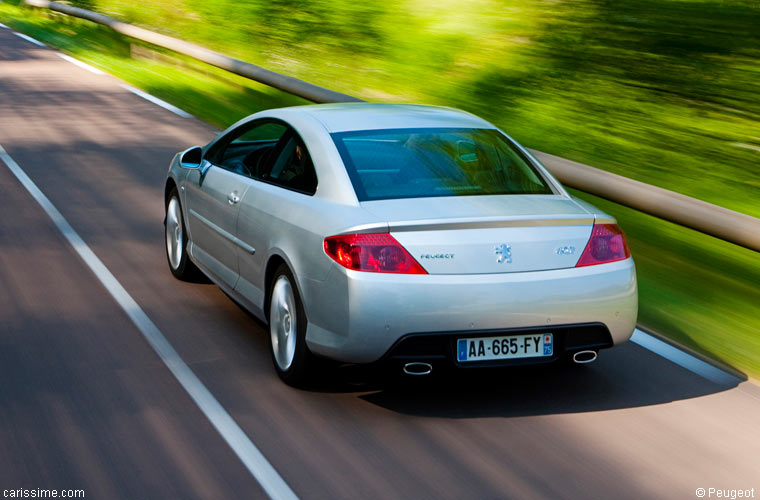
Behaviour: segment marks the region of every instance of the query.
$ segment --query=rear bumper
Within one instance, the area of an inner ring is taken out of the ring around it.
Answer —
[[[325,281],[305,280],[301,285],[308,320],[307,342],[311,350],[319,354],[345,362],[362,363],[374,362],[387,355],[400,340],[410,335],[438,335],[449,339],[492,330],[496,336],[507,330],[534,329],[550,332],[573,325],[601,324],[609,333],[609,347],[629,339],[635,327],[638,307],[635,267],[631,258],[624,261],[588,267],[535,272],[476,275],[398,275],[350,271],[335,265]]]
[[[398,340],[380,361],[402,366],[406,363],[414,361],[425,362],[440,367],[476,368],[550,363],[584,350],[592,350],[596,351],[613,346],[612,337],[607,327],[599,322],[588,324],[560,325],[553,326],[480,331],[427,333],[407,335]],[[457,339],[476,337],[498,337],[533,333],[538,334],[552,333],[553,337],[553,352],[552,356],[503,360],[460,363],[457,359]]]

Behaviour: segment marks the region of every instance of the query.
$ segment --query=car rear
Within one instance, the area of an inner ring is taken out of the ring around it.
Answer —
[[[311,294],[318,303],[310,308],[308,342],[313,351],[348,362],[367,363],[390,357],[407,362],[444,363],[465,367],[550,362],[571,353],[602,350],[629,339],[635,326],[637,313],[636,271],[622,232],[608,215],[590,211],[571,199],[541,167],[498,130],[447,127],[343,132],[332,134],[362,207],[373,220],[387,220],[386,227],[327,235],[323,251],[334,263],[318,293]]]
[[[447,221],[440,226],[430,221],[426,229],[387,232],[391,239],[367,247],[366,242],[376,243],[383,232],[354,236],[353,245],[363,246],[361,252],[380,255],[403,250],[412,266],[402,263],[403,272],[385,272],[381,269],[353,269],[348,262],[336,263],[323,284],[324,307],[317,307],[310,320],[330,335],[328,344],[312,347],[318,352],[349,362],[373,362],[384,356],[444,360],[463,366],[552,361],[578,351],[603,349],[628,340],[635,328],[637,313],[637,289],[635,267],[630,254],[612,252],[607,228],[615,227],[609,219],[589,219],[588,224],[565,225],[572,220],[561,218],[561,225],[553,226],[471,228]],[[593,246],[600,261],[584,266],[581,258]],[[523,343],[518,353],[511,337],[522,343],[528,335],[542,338],[529,346]],[[595,229],[602,227],[604,241],[590,238]],[[537,243],[534,238],[523,238],[538,232],[548,235]],[[499,242],[505,242],[511,249],[506,259]],[[539,253],[552,254],[540,265]],[[509,345],[511,357],[502,355],[504,345]],[[461,356],[462,341],[466,341],[466,354]],[[470,339],[477,340],[473,356]],[[576,245],[574,252],[569,254],[567,249]]]
[[[477,362],[477,358],[454,358],[459,340],[467,338],[482,338],[537,333],[553,335],[554,348],[547,358],[541,350],[532,361],[552,361],[567,353],[589,349],[602,349],[627,340],[636,326],[637,300],[635,271],[631,258],[624,261],[597,266],[534,272],[474,275],[393,275],[334,269],[324,286],[330,304],[310,317],[322,330],[330,332],[326,343],[312,346],[315,351],[347,362],[366,363],[388,356],[399,355],[447,359],[461,365]]]

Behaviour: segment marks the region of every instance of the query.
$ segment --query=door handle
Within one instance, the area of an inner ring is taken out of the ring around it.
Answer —
[[[240,200],[240,198],[235,190],[227,195],[227,198],[230,205],[232,205],[237,204]]]

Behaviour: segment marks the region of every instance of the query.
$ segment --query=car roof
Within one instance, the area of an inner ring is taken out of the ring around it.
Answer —
[[[281,109],[282,114],[298,113],[308,115],[320,122],[330,133],[366,130],[411,128],[495,128],[492,124],[469,113],[451,108],[421,105],[378,103],[340,103],[299,106]]]

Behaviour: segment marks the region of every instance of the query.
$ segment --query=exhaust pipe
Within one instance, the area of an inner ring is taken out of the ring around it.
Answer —
[[[573,355],[573,361],[578,364],[584,364],[594,362],[597,358],[597,352],[592,350],[585,350],[577,352]]]
[[[406,363],[403,367],[403,372],[408,375],[412,375],[416,376],[423,375],[429,375],[432,371],[432,365],[428,363],[420,362],[412,362]]]

